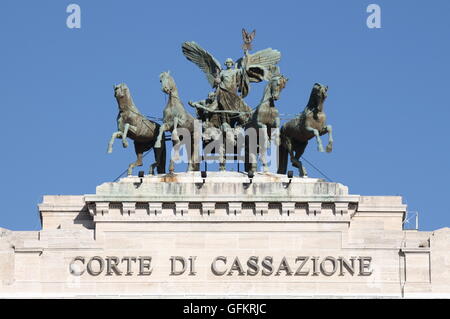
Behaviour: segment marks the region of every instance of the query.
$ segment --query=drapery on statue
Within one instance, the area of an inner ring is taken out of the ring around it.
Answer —
[[[280,52],[269,48],[252,54],[245,52],[244,57],[237,61],[237,67],[234,68],[235,62],[229,57],[225,62],[225,69],[222,69],[219,62],[207,51],[202,48],[195,42],[186,42],[182,44],[182,52],[188,60],[196,64],[205,74],[210,85],[216,89],[216,96],[219,110],[236,111],[237,116],[233,116],[226,112],[224,116],[230,126],[243,125],[248,121],[251,115],[251,108],[247,105],[243,99],[248,95],[249,89],[250,82],[260,82],[264,80],[269,80],[271,74],[270,69],[279,62],[281,56]]]
[[[182,103],[174,80],[170,74],[170,72],[164,72],[160,74],[161,90],[169,96],[168,100],[163,112],[164,118],[164,122],[161,127],[155,144],[155,148],[161,147],[161,143],[163,140],[163,135],[165,131],[171,131],[174,153],[174,158],[170,158],[169,173],[174,173],[174,161],[179,159],[179,148],[181,141],[177,133],[177,128],[185,128],[190,132],[191,138],[190,152],[188,168],[189,171],[198,171],[200,166],[197,151],[195,144],[199,137],[200,136],[195,136],[194,123],[194,117],[186,111]]]
[[[319,152],[324,152],[323,146],[320,137],[328,132],[329,139],[326,151],[331,153],[333,144],[332,131],[332,126],[326,124],[326,115],[323,108],[325,99],[327,98],[328,86],[324,86],[320,84],[316,83],[313,87],[308,103],[304,110],[300,115],[284,124],[281,129],[281,144],[279,150],[279,161],[278,174],[285,174],[287,169],[287,159],[289,154],[292,165],[299,169],[300,176],[308,176],[300,160],[310,139],[316,137]]]
[[[157,167],[157,173],[161,174],[165,173],[166,152],[165,143],[160,144],[163,146],[157,149],[153,146],[160,131],[160,125],[150,120],[143,116],[135,105],[131,96],[129,89],[125,83],[114,86],[114,94],[118,103],[119,111],[117,118],[118,131],[113,133],[110,141],[108,145],[108,153],[112,153],[114,140],[121,137],[124,148],[128,147],[127,137],[134,140],[135,151],[137,156],[137,160],[129,165],[127,173],[131,175],[134,167],[143,165],[143,153],[154,148],[155,162],[150,166],[150,173],[154,175],[154,168]]]

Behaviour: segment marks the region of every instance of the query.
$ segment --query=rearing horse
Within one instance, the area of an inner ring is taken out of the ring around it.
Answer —
[[[188,153],[189,159],[188,171],[199,171],[200,165],[198,158],[196,143],[199,139],[199,134],[193,134],[197,131],[194,130],[195,120],[193,116],[186,111],[180,99],[176,85],[169,71],[160,74],[161,90],[168,95],[168,100],[163,112],[164,122],[161,127],[159,133],[155,146],[156,148],[160,147],[164,132],[167,131],[171,131],[173,146],[174,152],[175,150],[174,158],[171,158],[169,168],[170,173],[174,173],[174,159],[178,159],[179,154],[178,154],[181,141],[178,135],[177,128],[183,128],[189,131],[191,143],[185,147],[191,151]]]
[[[332,135],[332,126],[326,124],[326,115],[323,109],[324,102],[327,97],[328,86],[324,86],[318,83],[314,84],[307,106],[303,112],[283,125],[281,129],[281,144],[279,150],[278,174],[285,174],[287,169],[287,159],[289,154],[293,166],[299,169],[300,177],[308,175],[300,160],[310,139],[316,137],[319,152],[324,152],[323,146],[320,137],[328,132],[329,140],[326,149],[328,153],[332,151],[333,140]]]
[[[268,172],[268,168],[266,156],[266,151],[268,147],[271,134],[273,129],[280,129],[280,120],[279,113],[275,105],[275,103],[279,98],[281,92],[286,86],[288,79],[281,75],[278,70],[277,70],[269,81],[264,90],[264,93],[261,101],[253,113],[250,122],[244,127],[256,129],[256,134],[258,141],[259,151],[264,172]],[[246,156],[245,171],[256,171],[256,155],[249,150],[249,142],[247,137],[246,146]],[[277,131],[276,140],[276,144],[279,145],[280,141],[279,136]],[[259,135],[261,129],[263,136]]]
[[[124,149],[128,146],[127,136],[134,140],[135,151],[137,156],[137,160],[129,165],[127,173],[131,175],[134,167],[143,165],[143,153],[153,148],[157,137],[160,131],[160,125],[150,120],[143,116],[135,105],[131,96],[129,89],[126,84],[120,84],[114,87],[114,94],[118,104],[119,109],[119,113],[117,117],[117,121],[118,131],[113,133],[110,141],[108,145],[108,153],[112,153],[112,146],[116,138],[121,138]],[[151,164],[150,173],[154,175],[154,168],[157,167],[158,174],[165,173],[166,150],[165,141],[159,149],[154,148],[155,163]]]

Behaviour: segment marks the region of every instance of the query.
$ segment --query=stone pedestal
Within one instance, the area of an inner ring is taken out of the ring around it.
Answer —
[[[73,296],[196,297],[238,297],[242,296],[265,297],[425,297],[450,296],[450,232],[448,228],[432,232],[407,231],[402,228],[406,207],[400,197],[350,195],[346,186],[317,179],[294,177],[291,181],[284,175],[256,173],[251,183],[245,174],[233,172],[209,172],[205,180],[196,172],[154,176],[124,178],[119,181],[98,186],[95,194],[80,196],[45,196],[39,207],[42,223],[42,231],[20,232],[0,230],[0,296]]]

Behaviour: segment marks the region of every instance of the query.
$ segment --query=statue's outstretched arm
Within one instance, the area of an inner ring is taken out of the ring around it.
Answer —
[[[196,102],[190,101],[188,103],[191,107],[204,109],[204,105],[206,104],[206,100],[201,100]]]

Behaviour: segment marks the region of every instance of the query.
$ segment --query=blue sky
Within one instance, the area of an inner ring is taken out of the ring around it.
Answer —
[[[450,146],[449,137],[450,105],[448,96],[450,67],[449,59],[450,2],[446,0],[420,1],[349,0],[345,1],[182,1],[132,1],[42,0],[38,1],[2,0],[0,4],[0,75],[2,122],[2,139],[0,165],[2,169],[0,227],[16,230],[36,230],[40,228],[37,205],[45,194],[93,194],[97,185],[115,179],[135,157],[133,148],[123,149],[117,140],[113,154],[106,154],[107,143],[116,126],[117,105],[113,95],[113,84],[124,82],[128,84],[136,104],[145,115],[160,117],[165,103],[158,76],[162,71],[171,70],[183,101],[203,99],[210,89],[203,74],[181,54],[181,42],[194,40],[210,51],[221,61],[228,57],[237,58],[242,54],[240,28],[257,29],[254,49],[275,48],[282,52],[281,70],[290,80],[277,105],[282,114],[295,114],[303,110],[313,84],[317,82],[329,85],[329,96],[325,105],[329,123],[334,126],[335,148],[332,154],[318,153],[312,140],[304,156],[334,180],[347,185],[352,194],[371,195],[402,195],[410,211],[419,211],[422,231],[450,226],[450,210],[446,202],[450,196],[449,179]],[[81,6],[82,28],[76,30],[66,28],[66,6],[73,2]],[[367,7],[371,2],[381,6],[382,29],[370,29],[366,27]],[[263,84],[254,85],[247,102],[254,107],[261,96]],[[311,177],[322,176],[306,165]],[[151,161],[151,154],[145,161],[145,171]]]

